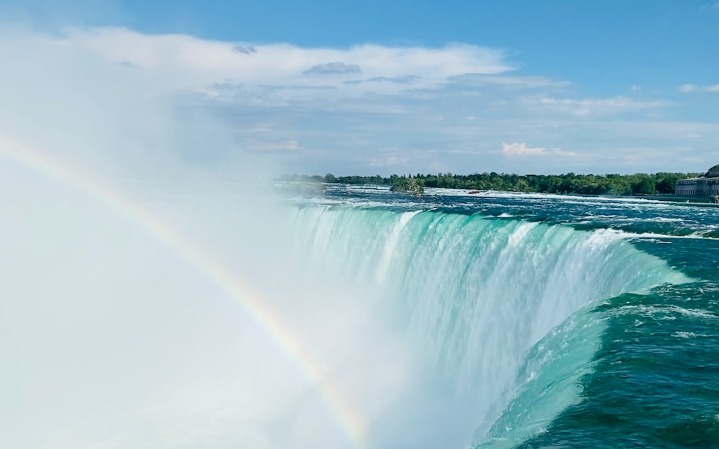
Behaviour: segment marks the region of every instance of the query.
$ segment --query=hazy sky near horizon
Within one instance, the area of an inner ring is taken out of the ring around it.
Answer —
[[[183,108],[200,107],[230,131],[229,151],[279,159],[285,171],[344,174],[381,174],[414,172],[619,173],[670,171],[701,171],[719,162],[719,5],[716,1],[654,0],[579,2],[554,0],[372,1],[148,1],[0,0],[0,23],[16,32],[1,33],[6,42],[43,36],[54,45],[62,44],[130,76],[158,83],[179,97]],[[214,147],[193,157],[213,159]],[[26,51],[23,58],[43,57]]]

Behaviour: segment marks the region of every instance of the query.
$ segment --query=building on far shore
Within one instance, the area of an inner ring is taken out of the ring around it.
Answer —
[[[690,178],[676,181],[675,196],[698,197],[711,197],[715,202],[719,202],[719,165],[715,165],[708,170],[704,175],[696,178]]]

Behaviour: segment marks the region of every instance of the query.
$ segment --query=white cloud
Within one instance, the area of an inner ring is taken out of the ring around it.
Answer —
[[[452,44],[437,48],[411,47],[395,47],[372,44],[357,45],[346,49],[320,48],[304,48],[284,43],[266,44],[235,43],[200,39],[186,35],[148,35],[121,28],[99,28],[95,29],[71,29],[55,44],[78,46],[103,58],[108,62],[130,64],[153,76],[161,77],[170,86],[187,89],[203,89],[218,83],[228,83],[246,86],[289,85],[314,86],[320,85],[336,87],[342,91],[387,91],[388,87],[379,85],[392,84],[392,91],[403,90],[403,83],[368,83],[346,84],[347,76],[354,75],[360,79],[408,79],[413,76],[422,81],[418,87],[436,86],[451,77],[469,73],[496,75],[510,70],[503,51],[464,44]]]
[[[358,45],[342,49],[301,47],[285,43],[262,44],[212,41],[185,35],[147,35],[126,29],[103,28],[99,29],[73,29],[57,35],[42,35],[32,32],[0,32],[0,56],[15,62],[0,73],[6,85],[2,93],[13,102],[0,124],[8,124],[19,117],[43,114],[41,104],[72,105],[61,117],[59,129],[74,125],[74,112],[87,110],[88,129],[102,130],[101,115],[125,113],[134,117],[113,117],[120,123],[130,122],[134,128],[122,131],[122,136],[132,136],[167,126],[154,123],[162,114],[131,104],[128,90],[138,93],[137,97],[156,99],[160,107],[183,108],[183,112],[205,108],[222,127],[231,127],[231,141],[210,148],[200,140],[177,143],[197,160],[212,159],[219,151],[234,155],[242,150],[264,159],[280,159],[287,172],[375,173],[373,167],[384,167],[383,175],[401,166],[413,172],[432,169],[432,161],[441,159],[445,170],[460,172],[474,169],[478,164],[508,171],[523,170],[523,159],[498,152],[499,142],[511,142],[519,136],[527,142],[543,142],[543,147],[507,143],[513,156],[535,156],[536,170],[562,170],[560,161],[581,171],[582,163],[594,170],[588,155],[616,145],[624,148],[640,145],[650,137],[644,131],[661,116],[672,117],[675,105],[660,98],[640,99],[630,95],[588,98],[572,94],[581,86],[529,73],[514,74],[504,52],[476,46],[456,44],[436,48]],[[699,136],[691,144],[701,150],[718,137],[714,129],[694,133],[673,131],[663,146],[687,141],[686,135]],[[112,91],[112,105],[97,114],[97,98],[107,98]],[[82,103],[67,91],[68,84],[82,86]],[[436,148],[434,156],[419,156],[411,148]],[[719,86],[688,85],[700,92],[717,92]],[[670,132],[659,125],[651,138]],[[50,140],[59,132],[48,128],[43,134]],[[137,115],[142,115],[147,126],[137,127]],[[582,148],[574,154],[557,148]],[[99,147],[86,135],[86,146]],[[373,148],[396,148],[376,153]],[[28,126],[27,135],[38,134]],[[167,139],[177,139],[168,130]]]
[[[569,86],[570,82],[554,80],[550,78],[534,76],[506,76],[477,74],[473,73],[464,75],[456,76],[451,78],[452,81],[462,84],[468,84],[494,86],[512,88],[561,88]]]
[[[253,46],[236,45],[232,47],[232,50],[243,54],[252,54],[257,52],[257,49]]]
[[[685,84],[681,86],[680,85],[679,90],[684,93],[702,92],[711,93],[719,93],[719,84],[710,85],[704,86],[699,86],[692,84]]]
[[[549,97],[533,98],[525,100],[530,104],[556,112],[577,116],[606,115],[612,115],[630,112],[647,111],[656,109],[665,106],[666,102],[655,100],[649,101],[637,100],[625,97],[617,96],[619,97],[588,99],[553,98]]]
[[[547,154],[546,148],[538,147],[528,147],[526,143],[522,142],[515,142],[510,144],[502,143],[502,153],[506,156],[539,156]]]
[[[575,152],[565,151],[557,148],[549,149],[542,147],[531,147],[523,142],[516,142],[512,143],[502,143],[502,152],[506,157],[529,156],[547,156],[570,157],[575,157],[579,155]]]
[[[348,64],[338,61],[327,63],[314,65],[303,73],[308,74],[322,75],[329,74],[358,74],[362,73],[361,68],[355,64]]]

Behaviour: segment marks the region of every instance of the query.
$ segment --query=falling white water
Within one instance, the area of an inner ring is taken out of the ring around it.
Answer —
[[[309,207],[298,209],[293,222],[298,253],[318,267],[347,273],[356,287],[380,292],[383,313],[402,334],[407,346],[421,360],[414,385],[408,385],[403,398],[414,407],[392,407],[393,413],[406,413],[405,440],[392,434],[393,444],[410,441],[407,434],[418,434],[412,443],[427,448],[427,434],[442,435],[444,442],[468,446],[476,427],[479,439],[514,397],[521,382],[520,370],[531,348],[557,326],[593,302],[627,292],[640,292],[663,283],[685,281],[683,275],[673,272],[663,261],[637,250],[617,233],[601,230],[590,232],[577,231],[568,227],[436,212],[399,212],[377,209]],[[577,349],[587,363],[596,347],[602,326],[590,332],[567,323],[563,331],[567,339],[578,332],[585,332],[583,347]],[[379,441],[389,433],[397,418],[382,415],[387,424],[376,422]],[[578,390],[569,388],[570,394],[555,398],[562,407],[548,407],[554,414],[577,398]],[[437,408],[453,416],[438,416]]]

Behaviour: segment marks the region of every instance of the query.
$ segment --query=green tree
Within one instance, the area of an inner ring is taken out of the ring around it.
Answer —
[[[424,192],[424,187],[420,179],[416,178],[406,178],[403,176],[394,179],[391,187],[389,191],[403,193],[410,193],[416,195],[422,195]]]
[[[648,177],[644,177],[631,187],[634,194],[652,194],[656,193],[656,184],[654,179]]]

